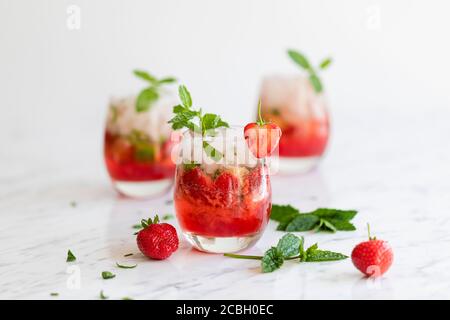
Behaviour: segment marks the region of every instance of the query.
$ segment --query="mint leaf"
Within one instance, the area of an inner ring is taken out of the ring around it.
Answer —
[[[212,159],[217,162],[218,161],[222,159],[223,155],[223,154],[208,143],[205,141],[203,141],[203,147],[205,151],[206,154]]]
[[[182,103],[185,108],[190,108],[192,105],[192,99],[190,94],[186,87],[184,85],[180,85],[179,88],[179,96]]]
[[[177,81],[176,78],[172,77],[168,77],[158,80],[158,84],[166,84],[173,83]]]
[[[332,62],[332,59],[331,58],[327,58],[323,60],[322,61],[319,66],[321,70],[322,69],[323,70],[329,67],[329,66]]]
[[[357,213],[357,211],[355,210],[344,210],[325,208],[319,208],[315,210],[310,213],[313,214],[321,218],[332,219],[344,220],[347,221],[353,219]]]
[[[316,92],[317,93],[318,93],[322,92],[323,88],[321,81],[317,75],[313,73],[309,75],[309,80],[313,87]]]
[[[320,220],[318,217],[312,214],[299,214],[286,225],[285,231],[290,232],[299,232],[312,230]]]
[[[70,251],[72,250],[68,250],[67,255],[66,262],[72,262],[76,260],[76,258],[72,252]]]
[[[101,273],[103,279],[111,279],[115,277],[116,275],[108,271],[103,271],[102,274]]]
[[[343,210],[327,208],[320,208],[308,213],[302,213],[297,209],[289,205],[279,205],[273,204],[270,219],[280,222],[276,230],[291,232],[297,232],[313,230],[316,231],[330,231],[335,232],[339,230],[346,231],[351,231],[356,229],[353,224],[349,222],[358,212],[354,210]]]
[[[127,269],[131,269],[136,267],[137,265],[138,264],[130,265],[123,265],[116,262],[116,266],[120,268]]]
[[[300,213],[298,210],[290,205],[278,205],[274,204],[273,203],[271,212],[270,219],[280,222],[289,222],[296,216]]]
[[[129,254],[125,254],[124,257],[128,257],[133,255],[133,253],[127,253]]]
[[[329,221],[325,219],[321,219],[320,222],[321,220],[321,227],[326,229],[334,233],[335,232],[337,231],[337,228]]]
[[[136,105],[136,111],[139,112],[144,112],[149,110],[153,102],[154,103],[159,97],[159,95],[155,88],[151,87],[148,88],[141,91],[137,98]]]
[[[273,247],[268,250],[267,250],[262,258],[261,263],[262,272],[265,273],[272,272],[281,267],[284,261],[284,259],[282,253],[275,247]]]
[[[288,54],[293,61],[306,70],[307,70],[311,69],[311,66],[307,58],[302,54],[297,51],[293,50],[288,50]]]
[[[228,123],[224,122],[221,118],[221,117],[215,114],[212,114],[208,113],[204,115],[203,115],[201,119],[202,133],[205,134],[208,130],[212,130],[221,127],[229,127]]]
[[[142,224],[136,224],[131,227],[134,229],[142,229]]]
[[[301,242],[300,238],[290,233],[284,235],[279,241],[277,245],[277,249],[282,255],[285,258],[298,254],[301,243]]]
[[[334,219],[326,219],[331,223],[332,223],[337,230],[342,231],[352,231],[356,230],[355,226],[351,223],[347,221]]]
[[[153,76],[148,73],[148,72],[141,70],[134,70],[133,73],[138,77],[153,84],[157,82],[157,79]]]
[[[340,253],[329,251],[319,250],[317,249],[307,254],[305,262],[317,262],[334,261],[346,259],[349,257]]]
[[[100,297],[100,299],[105,300],[109,298],[109,297],[104,294],[103,290],[101,290],[99,295]]]
[[[59,296],[59,293],[55,292],[53,292],[49,294],[51,295],[49,296]]]

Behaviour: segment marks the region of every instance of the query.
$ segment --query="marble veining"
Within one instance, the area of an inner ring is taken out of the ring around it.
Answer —
[[[336,114],[333,118],[333,135],[328,153],[317,170],[302,176],[276,176],[272,178],[274,203],[289,203],[307,211],[322,206],[358,209],[359,213],[354,220],[358,231],[329,234],[303,233],[308,244],[319,242],[321,247],[349,254],[354,246],[366,237],[365,222],[370,222],[374,233],[379,237],[390,241],[394,248],[395,260],[391,270],[380,280],[365,280],[352,265],[351,260],[316,264],[287,262],[283,268],[271,274],[262,274],[257,261],[238,260],[195,251],[183,240],[177,252],[167,261],[152,261],[143,257],[136,248],[132,225],[153,214],[174,213],[170,193],[158,199],[139,201],[118,197],[112,190],[102,165],[100,140],[91,139],[98,131],[89,131],[72,136],[47,137],[53,149],[39,149],[33,136],[22,136],[20,143],[8,144],[0,153],[0,299],[98,299],[101,289],[113,300],[127,296],[136,299],[248,299],[437,299],[450,298],[450,201],[450,150],[448,142],[450,131],[447,121],[450,111],[440,110],[434,112],[414,111],[402,114],[388,109],[382,111],[354,110]],[[245,252],[251,254],[262,253],[282,236],[272,221],[258,244]],[[102,280],[101,273],[106,269],[118,275],[113,280]],[[118,269],[116,263],[138,263],[136,269]],[[78,257],[75,263],[65,263],[68,248]],[[59,297],[51,297],[50,292],[59,292]],[[132,257],[123,257],[128,253],[134,253]]]

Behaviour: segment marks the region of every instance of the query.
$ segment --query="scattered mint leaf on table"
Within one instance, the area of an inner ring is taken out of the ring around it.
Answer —
[[[313,211],[312,212],[302,213],[297,209],[290,205],[281,205],[273,204],[272,207],[271,219],[280,222],[276,229],[280,231],[294,232],[311,231],[309,230],[334,232],[339,231],[351,231],[356,230],[355,226],[350,222],[358,212],[355,210],[343,210],[327,208],[320,208]]]
[[[174,218],[175,217],[171,214],[167,214],[163,216],[162,219],[162,220],[166,221],[164,220],[169,220]]]
[[[102,274],[101,273],[103,279],[111,279],[115,277],[116,275],[108,271],[103,271]]]
[[[290,205],[273,205],[272,208],[271,215],[271,219],[280,222],[288,222],[294,217],[300,213],[298,210]]]
[[[134,300],[130,297],[123,297],[122,300]]]
[[[116,262],[116,266],[120,268],[127,269],[131,269],[137,267],[137,264],[131,265],[123,265]]]
[[[232,254],[224,254],[224,256],[241,259],[261,260],[261,269],[263,273],[273,272],[281,267],[285,260],[293,260],[297,259],[301,262],[320,262],[341,260],[349,257],[340,253],[330,251],[320,250],[316,243],[305,250],[304,247],[304,237],[298,237],[290,233],[283,236],[279,241],[276,247],[272,247],[266,251],[263,256]]]
[[[302,240],[298,237],[292,234],[288,233],[281,238],[278,243],[276,249],[282,254],[283,258],[285,258],[298,254],[299,252],[300,245],[302,244]]]
[[[100,299],[104,300],[109,299],[109,296],[106,296],[103,291],[104,290],[101,290],[99,295]]]
[[[76,260],[76,259],[75,255],[70,251],[72,250],[68,250],[67,255],[66,262],[72,262]]]
[[[288,223],[286,225],[284,229],[281,228],[281,226],[278,230],[282,230],[289,232],[295,232],[306,231],[311,230],[316,226],[320,219],[316,216],[311,214],[300,214],[295,217]]]
[[[54,296],[59,296],[59,293],[55,292],[51,292],[53,293],[50,293],[50,296],[56,297]]]
[[[261,259],[261,264],[262,272],[265,273],[271,272],[281,267],[284,262],[284,258],[282,253],[279,251],[277,247],[273,247],[266,251],[264,255]]]

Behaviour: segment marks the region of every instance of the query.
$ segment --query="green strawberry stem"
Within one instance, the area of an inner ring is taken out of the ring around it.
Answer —
[[[242,259],[257,260],[262,260],[263,256],[247,255],[242,255],[229,253],[225,253],[224,256],[225,256],[238,259]],[[296,255],[298,256],[295,256],[284,258],[286,260],[290,260],[299,259],[300,257],[300,255]]]
[[[265,124],[265,122],[262,117],[261,112],[261,99],[259,99],[258,106],[258,114],[259,120],[257,122],[258,125],[261,126]]]
[[[367,223],[368,236],[369,240],[376,240],[376,237],[371,237],[370,229],[370,225],[371,224]]]

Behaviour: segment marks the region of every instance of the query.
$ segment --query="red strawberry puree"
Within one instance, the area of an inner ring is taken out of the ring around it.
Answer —
[[[174,198],[174,202],[179,223],[184,231],[198,235],[210,237],[240,237],[256,234],[263,230],[267,224],[271,209],[271,193],[269,177],[266,168],[260,164],[253,168],[243,167],[223,168],[219,169],[212,175],[208,175],[198,166],[184,166],[180,165],[177,169]]]

